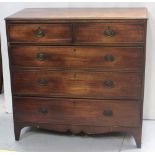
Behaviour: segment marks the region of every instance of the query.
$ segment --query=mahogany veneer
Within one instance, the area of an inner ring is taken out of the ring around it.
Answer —
[[[90,9],[87,8],[83,9],[25,9],[7,18],[6,19],[9,54],[13,104],[14,121],[15,139],[19,141],[20,131],[23,127],[28,126],[38,127],[63,132],[70,131],[76,134],[82,132],[89,134],[97,134],[111,132],[126,132],[133,135],[137,143],[137,147],[141,147],[142,118],[143,104],[145,61],[146,32],[147,16],[146,8],[112,9]]]

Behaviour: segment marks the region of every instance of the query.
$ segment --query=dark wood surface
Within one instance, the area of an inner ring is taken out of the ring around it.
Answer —
[[[144,42],[145,38],[144,37],[144,24],[139,24],[131,23],[133,24],[127,23],[110,23],[106,22],[108,23],[92,23],[76,24],[74,29],[75,33],[74,31],[75,42],[82,43],[119,43],[123,44],[124,43],[133,43]],[[106,35],[105,33],[107,30],[111,30],[114,34],[111,36]]]
[[[147,17],[145,9],[69,9],[67,13],[67,9],[27,9],[10,17],[6,18],[6,22],[10,63],[12,92],[13,96],[14,123],[15,139],[19,141],[20,132],[23,127],[30,126],[64,132],[69,131],[76,133],[84,132],[90,134],[96,134],[110,132],[126,132],[133,135],[137,144],[137,148],[141,146],[142,121],[144,85],[145,61],[146,29]],[[71,12],[74,14],[69,15]]]
[[[90,19],[125,19],[123,20],[130,19],[147,19],[147,9],[145,8],[27,8],[12,15],[6,18],[8,20],[35,20],[39,20],[60,19],[58,20],[66,19],[64,20],[69,19],[69,20],[74,19],[78,20],[79,19],[85,19],[83,20]]]
[[[62,124],[66,123],[64,124],[81,125],[106,126],[118,126],[135,127],[139,127],[140,125],[140,112],[139,108],[140,106],[140,102],[138,101],[132,101],[128,100],[124,101],[114,100],[96,100],[68,99],[58,99],[36,98],[24,98],[24,102],[22,97],[18,98],[14,98],[15,105],[15,118],[17,122],[22,122],[41,123]],[[108,112],[110,113],[108,116]]]
[[[37,43],[58,43],[62,43],[66,44],[72,42],[73,40],[75,44],[78,43],[88,43],[86,44],[97,43],[101,44],[104,43],[143,43],[145,40],[144,36],[144,32],[143,30],[145,25],[141,23],[140,24],[130,23],[116,23],[118,22],[113,23],[109,22],[105,23],[99,22],[101,23],[92,23],[89,22],[85,23],[77,23],[72,25],[70,24],[27,24],[29,23],[21,24],[9,24],[8,27],[8,38],[10,42],[14,42]],[[108,30],[112,30],[114,34],[110,37],[104,33]],[[36,33],[40,30],[44,35],[40,37],[36,37]],[[74,34],[73,36],[70,34]]]
[[[71,37],[72,29],[71,24],[12,24],[8,26],[9,32],[9,40],[12,42],[33,42],[42,43],[46,42],[53,43],[68,43],[72,41],[72,35]],[[41,31],[43,34],[43,36],[38,37],[37,34],[38,31]]]
[[[30,71],[23,71],[19,70],[17,71],[13,71],[12,74],[12,82],[13,90],[14,94],[24,95],[39,96],[53,97],[56,96],[80,98],[97,98],[101,99],[108,98],[108,99],[115,98],[119,99],[123,98],[128,99],[137,99],[141,98],[141,73],[130,73],[106,72],[77,72],[73,71],[69,72],[65,71],[38,71],[34,70]],[[111,86],[110,83],[108,86],[108,81],[112,81],[112,82]],[[44,83],[45,84],[41,84],[41,79]]]
[[[11,54],[10,52],[11,57],[12,65],[21,68],[36,68],[65,69],[70,69],[68,68],[77,69],[83,69],[114,70],[134,70],[138,71],[143,69],[143,66],[144,48],[140,47],[98,47],[82,46],[84,47],[78,46],[10,46]],[[39,56],[43,56],[40,59]]]

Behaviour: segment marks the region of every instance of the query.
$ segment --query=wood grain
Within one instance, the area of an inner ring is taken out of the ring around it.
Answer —
[[[84,47],[76,46],[22,46],[12,46],[10,47],[11,53],[10,52],[11,57],[11,61],[12,65],[18,67],[30,68],[34,68],[67,69],[89,69],[108,70],[112,69],[113,71],[114,69],[121,70],[135,70],[137,71],[142,70],[143,66],[143,51],[144,49],[140,47],[130,47],[132,48],[126,47],[98,47],[82,46]],[[41,60],[37,58],[37,56],[42,54],[43,55]],[[109,61],[108,56],[111,58]]]
[[[92,23],[76,24],[74,29],[75,33],[74,31],[75,42],[82,43],[123,43],[133,43],[144,42],[145,38],[144,37],[144,24],[139,24],[141,25],[136,24],[122,23],[110,23],[106,22],[108,23]],[[104,34],[106,30],[112,30],[114,33],[114,35],[109,37]]]
[[[16,121],[23,122],[43,123],[64,124],[64,123],[70,125],[80,125],[103,126],[114,126],[137,127],[140,125],[139,122],[140,119],[139,114],[139,109],[140,103],[136,101],[130,101],[126,100],[122,101],[112,100],[86,100],[78,99],[80,100],[66,99],[56,99],[34,98],[24,98],[24,102],[22,98],[16,98],[14,99],[15,103],[15,110],[14,108]],[[106,116],[104,115],[104,111],[108,111],[106,110],[111,110],[112,112],[112,116]],[[40,112],[40,108],[44,108],[48,111],[46,114]]]
[[[145,8],[100,8],[92,9],[85,8],[69,9],[71,8],[57,9],[27,9],[6,18],[6,23],[10,65],[12,94],[14,115],[14,125],[15,139],[19,141],[20,132],[23,127],[30,126],[63,132],[69,131],[73,133],[79,133],[96,134],[110,132],[125,132],[134,136],[138,149],[141,145],[144,86],[145,61],[146,39],[147,11]]]
[[[37,96],[55,96],[86,98],[102,98],[100,99],[109,98],[117,98],[117,99],[121,98],[125,98],[138,99],[141,95],[140,91],[141,89],[141,73],[120,73],[114,72],[116,73],[110,72],[78,72],[56,71],[38,71],[34,70],[30,71],[23,71],[17,70],[19,71],[13,71],[12,76],[13,91],[15,94]],[[113,86],[111,87],[106,86],[105,83],[107,81],[113,81]],[[42,80],[46,80],[46,84],[44,85],[40,85],[37,81]]]
[[[52,19],[60,19],[58,20],[67,19],[90,19],[147,19],[147,9],[145,8],[44,8],[28,8],[16,13],[16,14],[10,16],[5,19],[10,20],[31,20],[35,19],[35,20],[39,19],[43,20]]]
[[[72,41],[72,35],[71,37],[72,31],[72,26],[69,24],[19,24],[21,25],[15,24],[10,24],[12,25],[8,25],[9,33],[9,40],[12,42],[31,42],[36,43],[34,42],[43,43],[47,42],[52,43],[68,43]],[[44,34],[44,36],[42,37],[37,37],[35,33],[39,28]]]

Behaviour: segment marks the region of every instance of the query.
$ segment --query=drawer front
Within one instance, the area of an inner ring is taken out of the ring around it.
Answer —
[[[139,101],[132,101],[124,100],[120,101],[118,100],[103,100],[71,99],[58,99],[36,98],[18,98],[14,97],[14,112],[15,118],[17,122],[21,122],[46,123],[56,124],[79,125],[85,125],[108,126],[127,126],[136,127],[140,125],[140,105]]]
[[[145,41],[144,29],[144,25],[143,24],[127,23],[94,23],[88,23],[84,24],[80,23],[82,24],[76,24],[75,29],[75,42],[80,43],[140,43]]]
[[[9,41],[12,42],[21,42],[30,43],[28,42],[37,43],[70,43],[72,40],[72,28],[71,24],[10,24],[12,25],[8,25],[8,31]]]
[[[17,71],[13,71],[12,74],[12,80],[13,92],[16,94],[26,95],[39,96],[60,96],[65,97],[98,98],[140,98],[141,94],[141,74],[143,73],[130,73],[108,72],[84,72],[56,71],[34,71],[36,70],[26,71],[19,70]]]
[[[12,65],[14,65],[20,67],[40,67],[61,68],[72,68],[76,69],[78,68],[82,69],[83,68],[87,68],[106,69],[123,69],[127,70],[129,69],[138,70],[143,68],[143,48],[129,47],[87,47],[71,46],[69,47],[63,46],[14,46],[10,48],[11,61]]]

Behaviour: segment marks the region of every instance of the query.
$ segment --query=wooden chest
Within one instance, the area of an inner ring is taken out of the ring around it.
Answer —
[[[100,9],[26,9],[6,18],[6,23],[10,64],[11,80],[13,105],[14,121],[15,139],[19,141],[20,131],[24,126],[30,126],[63,132],[70,131],[76,134],[83,132],[89,134],[97,134],[111,132],[126,132],[133,135],[137,144],[137,147],[141,147],[142,116],[143,106],[144,79],[145,63],[146,26],[147,22],[147,14],[145,8],[115,9]]]

